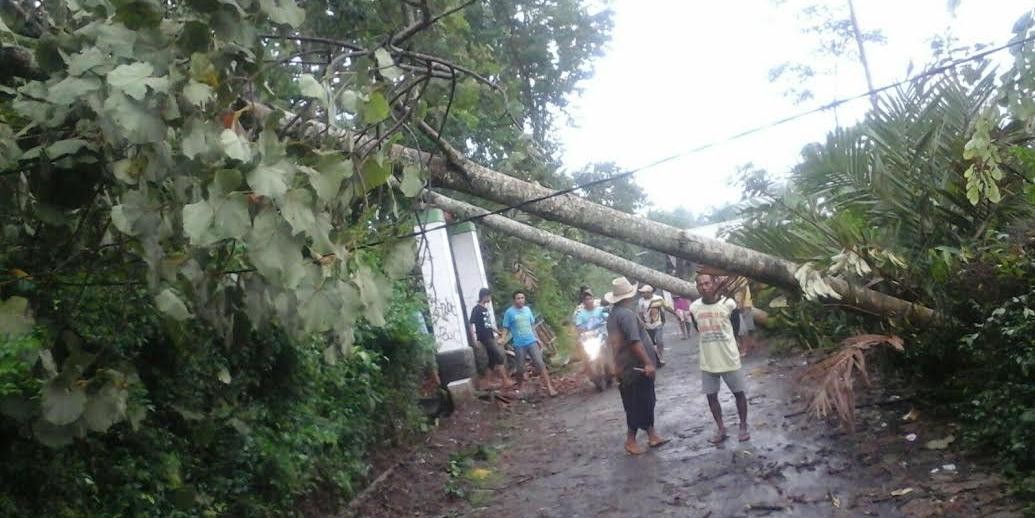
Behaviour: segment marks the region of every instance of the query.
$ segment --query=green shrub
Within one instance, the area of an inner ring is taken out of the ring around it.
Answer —
[[[324,359],[324,337],[293,340],[274,328],[249,331],[246,323],[236,330],[232,341],[215,340],[217,334],[203,328],[181,330],[158,319],[146,292],[130,286],[55,291],[37,319],[78,333],[83,351],[97,357],[90,370],[119,369],[136,372],[140,381],[129,391],[131,403],[148,409],[141,422],[121,421],[103,433],[87,432],[60,449],[44,446],[34,438],[30,419],[6,410],[0,418],[0,478],[5,482],[0,492],[0,515],[87,516],[195,516],[199,515],[278,516],[296,514],[296,503],[307,494],[328,489],[346,498],[367,475],[370,449],[400,440],[423,426],[415,396],[420,377],[433,352],[426,336],[418,333],[411,318],[420,301],[408,289],[398,286],[384,328],[359,327],[352,354],[331,364]],[[38,393],[41,368],[36,360],[43,336],[33,335],[0,346],[0,395]],[[38,403],[28,411],[38,414]]]

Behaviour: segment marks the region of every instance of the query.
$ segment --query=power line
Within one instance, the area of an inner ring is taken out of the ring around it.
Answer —
[[[591,187],[629,177],[641,171],[733,141],[783,125],[810,115],[832,109],[853,101],[882,93],[916,81],[947,72],[963,64],[982,59],[997,52],[1035,41],[1035,36],[1030,36],[979,52],[947,63],[902,80],[848,97],[838,99],[815,108],[778,119],[763,125],[753,127],[719,140],[712,141],[687,150],[664,157],[628,171],[552,192],[548,194],[481,214],[447,223],[431,230],[439,230],[482,219],[489,216],[498,215],[510,210],[520,209],[529,205]],[[389,241],[425,235],[428,231],[421,224],[421,230],[388,238],[362,245],[358,248],[366,248],[379,245]]]

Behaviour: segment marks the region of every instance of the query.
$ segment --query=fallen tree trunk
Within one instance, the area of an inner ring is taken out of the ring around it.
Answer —
[[[533,200],[551,195],[555,191],[487,168],[465,158],[424,122],[419,122],[420,129],[438,142],[447,158],[436,157],[426,152],[396,144],[387,152],[391,157],[429,169],[433,183],[500,203],[515,206],[520,205],[521,210],[576,227],[741,275],[769,284],[798,291],[801,287],[795,275],[799,266],[790,261],[718,240],[695,235],[687,231],[603,206],[569,194],[529,203]],[[930,308],[869,289],[853,285],[841,279],[826,277],[825,282],[840,295],[843,303],[885,318],[906,318],[923,324],[938,320],[943,317]],[[318,121],[308,121],[301,132],[316,135],[329,133],[344,141],[352,150],[354,134],[342,130],[331,130]]]
[[[504,233],[577,258],[630,278],[635,279],[684,297],[698,298],[699,294],[695,285],[687,281],[655,270],[599,249],[510,219],[500,215],[490,215],[477,220],[478,223]],[[427,201],[459,217],[468,218],[488,214],[487,210],[434,192],[428,191],[423,195]]]
[[[733,244],[693,234],[687,231],[593,203],[572,194],[566,194],[521,206],[521,210],[609,237],[625,240],[642,246],[748,277],[765,283],[796,290],[801,288],[795,274],[799,266],[789,261]],[[517,205],[553,194],[550,189],[497,172],[466,159],[446,142],[435,135],[433,129],[422,123],[422,129],[438,141],[449,159],[427,161],[434,184],[472,194],[503,204]],[[842,302],[883,317],[911,319],[918,322],[931,322],[940,316],[930,308],[869,289],[853,285],[841,279],[825,277],[827,284],[841,296]],[[392,153],[401,158],[420,161],[428,156],[414,149],[396,146]]]

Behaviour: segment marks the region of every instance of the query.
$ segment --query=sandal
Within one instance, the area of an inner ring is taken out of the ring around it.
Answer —
[[[719,444],[725,441],[729,436],[725,431],[720,432],[722,433],[718,433],[712,437],[707,440],[713,444]]]
[[[671,441],[667,438],[664,438],[660,440],[655,442],[649,442],[648,444],[650,448],[657,448]]]

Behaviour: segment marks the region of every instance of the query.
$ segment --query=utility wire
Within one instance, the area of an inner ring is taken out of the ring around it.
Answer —
[[[424,235],[428,232],[456,226],[513,210],[556,197],[572,193],[576,191],[629,177],[641,171],[730,142],[786,124],[813,114],[832,109],[853,101],[882,93],[916,81],[947,72],[963,64],[982,59],[997,52],[1035,41],[1035,36],[1030,36],[982,51],[966,57],[951,61],[908,78],[848,97],[835,100],[815,108],[775,120],[763,125],[753,127],[719,140],[712,141],[656,160],[636,168],[617,174],[552,192],[548,194],[481,214],[453,221],[429,230],[423,228],[419,231],[391,237],[362,245],[358,248],[372,247],[391,241]]]

